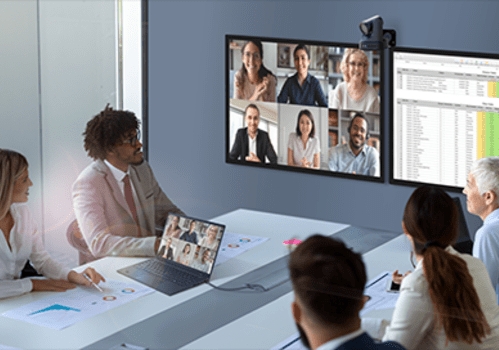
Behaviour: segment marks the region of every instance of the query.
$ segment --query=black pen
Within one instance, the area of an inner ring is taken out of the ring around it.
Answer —
[[[389,275],[389,273],[385,273],[384,275],[379,278],[375,281],[371,283],[367,286],[366,286],[365,290],[366,289],[370,287],[378,282],[384,278]]]

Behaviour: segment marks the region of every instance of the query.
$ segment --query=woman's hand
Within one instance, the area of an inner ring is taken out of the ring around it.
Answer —
[[[70,271],[68,275],[68,281],[77,284],[82,285],[89,286],[93,284],[82,275],[85,274],[90,278],[93,283],[97,284],[101,282],[101,281],[105,282],[105,281],[104,277],[97,272],[93,269],[93,268],[89,267],[82,272],[83,273],[78,273],[75,271]]]
[[[307,167],[307,168],[311,166],[311,162],[310,162],[305,158],[307,157],[303,157],[300,161],[301,162],[301,166],[303,167]]]
[[[250,100],[256,101],[257,100],[268,90],[269,80],[266,76],[262,80],[262,82],[256,86],[255,90]]]
[[[401,284],[403,279],[409,274],[411,273],[411,271],[407,271],[404,275],[398,273],[398,270],[395,270],[392,275],[392,279],[394,283],[399,284]]]

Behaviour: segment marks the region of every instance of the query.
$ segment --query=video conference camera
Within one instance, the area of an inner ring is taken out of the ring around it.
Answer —
[[[359,26],[362,33],[361,40],[358,47],[362,50],[378,50],[383,49],[389,47],[395,46],[396,42],[396,34],[395,30],[383,30],[383,20],[378,14],[361,22]]]

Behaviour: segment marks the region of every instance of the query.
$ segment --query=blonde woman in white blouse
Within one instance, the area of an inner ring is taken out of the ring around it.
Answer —
[[[95,284],[104,281],[103,277],[92,268],[88,268],[82,273],[71,270],[51,258],[43,246],[41,236],[27,206],[22,204],[28,201],[29,188],[33,185],[29,177],[28,168],[28,163],[25,157],[19,153],[11,150],[0,149],[0,233],[0,293],[0,298],[4,298],[22,294],[32,291],[63,291],[74,288],[76,284],[83,285],[92,285],[84,276],[85,273]],[[29,258],[37,271],[47,277],[46,279],[20,279],[21,272]]]

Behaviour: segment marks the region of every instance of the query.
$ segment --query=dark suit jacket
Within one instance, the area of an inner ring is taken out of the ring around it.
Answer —
[[[405,350],[405,348],[399,344],[391,341],[382,343],[377,343],[365,332],[357,337],[346,342],[339,346],[336,350],[356,350],[360,349],[379,350]]]
[[[263,164],[265,161],[265,156],[267,156],[271,164],[277,164],[277,156],[275,151],[269,138],[268,133],[262,130],[258,129],[257,140],[256,138],[257,148],[257,156]],[[249,155],[249,148],[248,133],[247,128],[238,129],[234,143],[230,152],[229,157],[232,160],[245,160],[245,157]]]

